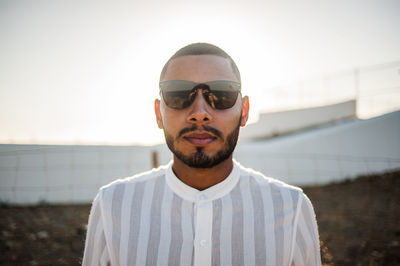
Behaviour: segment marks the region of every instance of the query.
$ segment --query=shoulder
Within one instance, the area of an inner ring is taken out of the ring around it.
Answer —
[[[118,179],[108,184],[101,187],[99,191],[99,194],[101,198],[105,198],[109,197],[113,194],[116,189],[124,189],[131,186],[134,186],[139,183],[146,182],[150,182],[153,180],[160,178],[164,178],[165,176],[166,171],[169,166],[170,165],[164,165],[157,168],[128,177]]]
[[[285,193],[285,194],[289,193],[293,196],[302,197],[304,196],[303,192],[301,188],[293,185],[288,184],[282,181],[275,178],[269,177],[260,172],[254,170],[250,168],[245,167],[236,162],[237,167],[238,166],[240,170],[240,174],[241,178],[249,177],[250,181],[254,183],[262,189],[266,189],[272,192],[276,191],[280,193],[280,194]]]

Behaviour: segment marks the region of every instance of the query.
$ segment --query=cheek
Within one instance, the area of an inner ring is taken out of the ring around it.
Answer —
[[[164,109],[162,113],[163,123],[164,129],[169,132],[172,133],[175,131],[178,131],[181,126],[182,128],[182,124],[184,120],[183,116],[176,113],[175,112],[167,111]]]
[[[220,131],[223,135],[226,141],[226,138],[232,131],[236,129],[237,125],[238,125],[239,117],[236,113],[235,115],[230,114],[232,115],[227,115],[221,116],[218,120],[214,120],[215,123],[212,126]]]
[[[218,117],[218,121],[215,121],[222,126],[223,124],[223,128],[220,129],[222,129],[231,130],[237,127],[238,124],[241,119],[241,110],[240,106],[236,106],[235,104],[235,107],[228,111],[226,111],[222,113]]]

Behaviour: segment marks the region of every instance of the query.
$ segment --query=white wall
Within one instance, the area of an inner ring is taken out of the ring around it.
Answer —
[[[259,119],[256,123],[247,125],[242,131],[240,138],[245,141],[259,139],[264,139],[275,135],[279,135],[298,130],[335,121],[356,117],[356,102],[353,100],[344,102],[336,104],[311,108],[301,109],[270,113],[265,113],[261,114]]]
[[[289,183],[304,185],[318,183],[326,183],[343,179],[349,177],[354,177],[360,174],[379,172],[391,169],[400,168],[400,111],[366,120],[356,120],[301,133],[264,141],[240,144],[234,156],[244,165],[255,168],[267,175],[278,178]]]
[[[355,176],[360,174],[384,171],[389,169],[400,168],[400,111],[365,121],[357,120],[294,135],[261,142],[239,143],[234,156],[242,164],[289,183],[303,185],[329,182]],[[35,145],[0,145],[0,200],[4,202],[24,204],[44,201],[54,203],[91,202],[99,187],[116,179],[133,175],[152,168],[152,151],[157,150],[160,165],[171,161],[171,155],[165,145],[124,147],[106,146],[57,146]]]
[[[73,202],[91,202],[99,187],[116,179],[133,175],[137,173],[152,169],[152,152],[157,149],[160,163],[168,162],[171,157],[163,146],[156,146],[152,147],[140,146],[127,147],[119,146],[59,146],[37,145],[0,145],[0,199],[5,202],[18,203],[33,203],[43,201],[56,203]]]

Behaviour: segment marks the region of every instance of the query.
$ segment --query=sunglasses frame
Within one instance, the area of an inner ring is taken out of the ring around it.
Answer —
[[[241,94],[241,83],[229,80],[218,80],[210,81],[199,83],[194,82],[185,80],[167,80],[159,83],[160,93],[163,97],[164,101],[168,107],[178,110],[182,110],[190,106],[194,101],[196,97],[198,89],[202,89],[202,96],[211,107],[218,110],[222,110],[231,108],[235,103],[239,94]],[[180,107],[175,106],[174,107],[172,103],[168,103],[165,93],[169,93],[170,92],[184,92],[188,93],[186,101],[182,96],[182,102]],[[231,100],[227,106],[220,106],[222,100],[218,101],[217,95],[226,92],[232,92],[236,93],[235,97],[231,99]],[[181,87],[186,87],[190,89],[182,90]],[[179,86],[175,85],[174,87],[171,83],[179,84]],[[216,101],[212,100],[213,97]],[[215,89],[216,86],[219,89]],[[179,89],[176,89],[177,86]]]

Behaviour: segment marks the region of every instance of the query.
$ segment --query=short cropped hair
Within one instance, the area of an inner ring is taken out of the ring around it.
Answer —
[[[240,82],[241,80],[240,73],[238,68],[234,61],[225,51],[218,47],[214,45],[207,43],[194,43],[189,45],[188,45],[180,49],[167,61],[162,70],[160,76],[160,80],[163,78],[167,70],[170,61],[178,57],[190,55],[214,55],[222,57],[227,59],[230,61],[233,72],[237,77]]]

